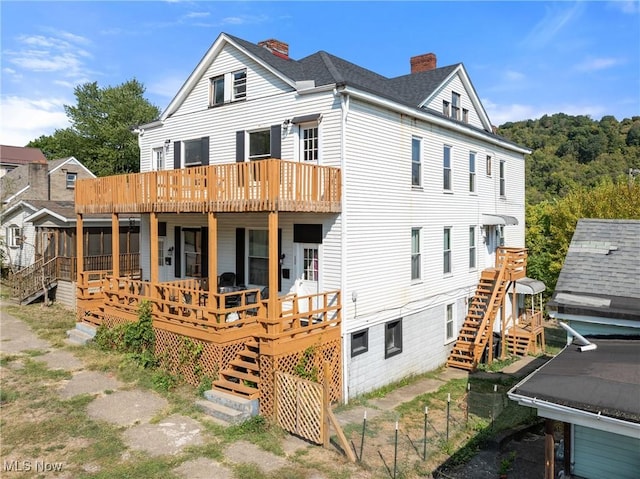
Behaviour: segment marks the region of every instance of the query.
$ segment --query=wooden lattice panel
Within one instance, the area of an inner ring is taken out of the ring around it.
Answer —
[[[217,380],[219,371],[226,368],[229,362],[235,358],[239,350],[243,349],[244,341],[239,341],[222,345],[183,336],[163,329],[154,328],[156,336],[156,344],[155,355],[171,373],[179,375],[188,383],[196,387],[199,386],[204,376]],[[202,351],[196,359],[187,352],[190,348],[192,351],[194,347],[202,347]],[[186,341],[192,343],[188,345]]]
[[[275,372],[275,389],[274,393],[275,399],[276,421],[282,428],[318,444],[323,444],[323,387],[318,383],[306,380],[296,376],[280,372]]]
[[[260,412],[263,416],[273,418],[275,414],[275,372],[294,374],[296,368],[305,354],[305,349],[298,351],[277,356],[260,355],[260,376],[261,380],[260,389],[261,393],[260,400]],[[329,398],[331,402],[341,400],[342,396],[341,346],[340,337],[315,346],[313,354],[313,360],[308,363],[306,369],[309,374],[314,367],[317,373],[317,378],[320,383],[324,382],[323,370],[325,362],[329,362],[331,369],[331,383],[329,387]]]

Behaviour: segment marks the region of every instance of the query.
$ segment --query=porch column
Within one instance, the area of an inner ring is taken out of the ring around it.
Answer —
[[[212,304],[215,297],[214,295],[217,294],[217,219],[217,215],[213,212],[208,212],[208,266],[209,298]]]
[[[83,225],[83,218],[82,214],[77,214],[76,233],[76,252],[77,274],[77,278],[76,280],[78,285],[82,284],[82,275],[84,268],[83,260],[84,254],[84,247],[83,240],[84,242]]]
[[[502,303],[500,309],[501,333],[501,348],[500,359],[502,360],[506,358],[506,336],[505,334],[506,324],[505,315],[506,317],[505,310],[506,303],[503,296]],[[505,291],[505,296],[507,294]],[[493,331],[490,333],[493,334]]]
[[[158,217],[157,213],[153,212],[150,215],[150,242],[149,246],[150,250],[150,280],[152,284],[157,284],[159,281],[159,270],[158,263],[159,259],[158,244]]]
[[[555,479],[554,470],[554,463],[555,459],[554,454],[554,420],[550,419],[545,419],[545,474],[544,479]]]
[[[269,277],[268,282],[269,288],[268,309],[268,319],[274,321],[278,319],[277,311],[278,297],[278,268],[279,264],[278,251],[278,211],[273,211],[269,213],[268,228],[268,234],[269,254],[268,265]]]
[[[115,278],[120,277],[120,258],[119,223],[118,213],[112,213],[112,273]]]
[[[571,432],[571,424],[567,422],[563,423],[564,456],[563,461],[564,477],[570,477],[571,473],[571,461],[572,463],[571,452],[572,445],[571,443],[572,439]]]

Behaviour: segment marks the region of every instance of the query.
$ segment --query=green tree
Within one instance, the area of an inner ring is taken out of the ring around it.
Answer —
[[[101,88],[96,82],[86,83],[75,88],[76,105],[65,105],[65,111],[71,124],[70,128],[58,130],[51,136],[42,136],[27,145],[42,149],[49,158],[72,156],[76,157],[98,176],[103,176],[128,172],[137,172],[139,168],[139,149],[136,136],[130,128],[151,121],[159,116],[160,111],[143,97],[145,90],[141,83],[134,79],[117,86]]]

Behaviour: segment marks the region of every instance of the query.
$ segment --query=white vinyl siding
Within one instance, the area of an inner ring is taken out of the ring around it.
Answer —
[[[439,112],[443,112],[443,106],[445,102],[449,105],[447,117],[450,115],[451,109],[452,92],[456,92],[460,94],[460,104],[461,110],[468,110],[468,123],[473,126],[479,128],[483,128],[480,118],[471,100],[473,93],[466,90],[463,83],[458,75],[454,75],[449,82],[441,87],[437,94],[433,96],[425,107],[435,110]]]

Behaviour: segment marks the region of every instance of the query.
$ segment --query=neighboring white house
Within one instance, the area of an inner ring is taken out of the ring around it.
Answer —
[[[406,59],[412,73],[391,79],[322,51],[296,61],[288,57],[288,45],[274,39],[256,44],[221,33],[158,120],[138,127],[141,172],[274,158],[341,168],[342,201],[340,213],[279,213],[280,293],[342,290],[344,400],[414,373],[422,373],[444,364],[466,314],[467,300],[473,295],[482,268],[493,266],[497,245],[524,247],[525,157],[530,151],[497,135],[462,63],[438,68],[434,53]],[[218,272],[235,271],[238,282],[253,286],[267,285],[267,216],[256,213],[222,213],[217,217]],[[160,215],[160,282],[202,274],[206,255],[206,215],[190,213]],[[141,244],[149,243],[149,215],[141,215]],[[141,250],[141,268],[148,276],[150,259],[148,247]]]
[[[564,422],[564,477],[578,477],[588,479],[637,478],[640,470],[640,320],[640,220],[580,219],[577,225],[551,301],[548,306],[550,316],[570,325],[568,346],[539,370],[514,387],[509,393],[510,399],[537,410],[538,416],[546,418],[549,431],[554,430],[553,421]],[[547,457],[546,464],[553,464],[553,460]]]

